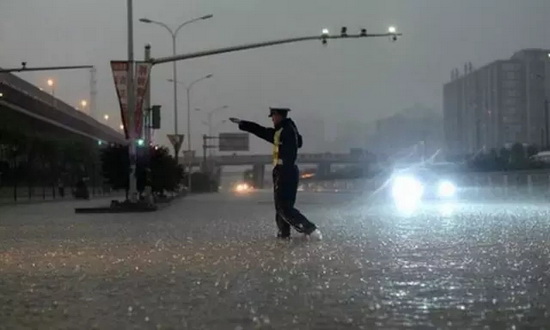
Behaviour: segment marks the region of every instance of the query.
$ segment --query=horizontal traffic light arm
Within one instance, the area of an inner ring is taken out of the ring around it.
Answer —
[[[387,33],[369,34],[363,29],[359,34],[345,34],[335,35],[325,34],[276,40],[242,45],[204,51],[180,55],[150,59],[150,61],[153,65],[202,57],[213,55],[233,52],[251,49],[266,47],[283,44],[293,43],[305,41],[316,40],[322,41],[324,43],[330,39],[355,39],[366,38],[389,37],[396,41],[398,36],[402,36],[402,33]]]

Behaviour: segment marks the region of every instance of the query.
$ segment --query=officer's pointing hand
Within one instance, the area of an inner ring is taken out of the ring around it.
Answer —
[[[229,118],[230,121],[236,124],[240,124],[241,122],[241,120],[237,118],[231,117],[233,118]]]

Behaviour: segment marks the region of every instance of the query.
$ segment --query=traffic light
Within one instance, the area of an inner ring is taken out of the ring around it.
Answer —
[[[143,146],[144,144],[144,140],[142,139],[138,139],[137,142],[138,147],[139,146]]]
[[[151,128],[156,129],[160,129],[160,112],[161,106],[159,105],[153,105],[151,109],[152,113],[152,119]]]

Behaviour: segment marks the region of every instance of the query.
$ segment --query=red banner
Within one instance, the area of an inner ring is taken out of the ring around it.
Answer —
[[[141,137],[143,133],[143,113],[144,115],[143,107],[144,99],[148,85],[151,68],[151,64],[146,62],[136,62],[136,72],[135,76],[136,80],[136,109],[134,118],[136,131],[136,136]]]
[[[128,138],[128,129],[127,102],[127,91],[128,61],[111,61],[111,67],[113,74],[115,86],[118,98],[121,111],[121,116],[124,128],[126,138]]]
[[[149,80],[148,82],[151,68],[151,64],[146,62],[137,62],[136,65],[135,72],[136,102],[134,114],[134,138],[141,138],[143,131],[143,103]],[[130,137],[128,127],[130,127],[129,123],[127,90],[128,82],[128,70],[129,66],[127,61],[111,61],[111,66],[120,107],[121,109],[121,116],[123,123],[126,138]]]

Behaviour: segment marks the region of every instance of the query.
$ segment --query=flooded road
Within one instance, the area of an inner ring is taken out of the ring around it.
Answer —
[[[375,205],[356,195],[300,193],[298,207],[323,230],[323,242],[309,242],[295,235],[290,242],[276,240],[274,217],[270,194],[260,192],[248,196],[206,195],[183,199],[156,213],[140,214],[74,215],[72,202],[5,207],[0,209],[0,329],[27,328],[76,329],[92,328],[103,329],[393,329],[399,328],[482,329],[546,328],[550,322],[550,205],[514,203],[426,205],[405,214],[385,204]]]

